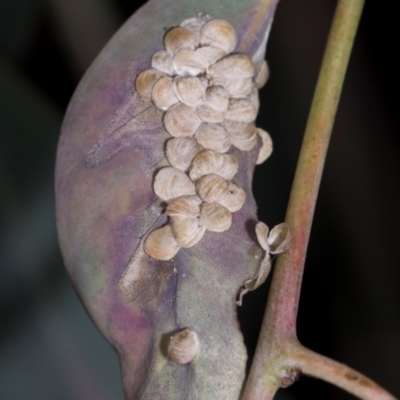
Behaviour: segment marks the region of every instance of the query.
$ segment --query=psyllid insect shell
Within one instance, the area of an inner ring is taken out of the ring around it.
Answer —
[[[186,195],[195,195],[196,193],[195,187],[193,183],[187,176],[184,172],[172,167],[167,167],[160,170],[156,175],[154,181],[154,191],[157,195],[157,196],[166,201],[178,197]]]
[[[153,87],[161,78],[165,76],[165,73],[160,70],[154,69],[149,69],[140,73],[136,79],[136,89],[139,95],[145,100],[151,100],[152,96]]]
[[[170,359],[176,363],[181,364],[185,364],[189,363],[194,360],[199,350],[199,340],[196,333],[187,328],[177,333],[171,337],[168,347],[168,355]]]
[[[166,156],[170,164],[174,167],[182,171],[188,170],[193,160],[199,152],[205,149],[196,139],[189,137],[179,137],[168,140],[166,147]]]
[[[166,49],[168,53],[174,54],[183,49],[190,50],[194,50],[198,45],[198,40],[195,34],[190,31],[184,27],[177,27],[168,31],[165,36],[164,40],[164,44]]]
[[[237,36],[235,31],[231,24],[227,21],[219,19],[214,19],[204,24],[201,30],[200,35],[200,43],[202,47],[210,46],[222,49],[227,54],[231,52],[235,49],[237,42]]]
[[[170,135],[176,137],[188,137],[193,136],[199,127],[201,125],[202,121],[198,115],[195,108],[191,107],[179,102],[170,108],[166,113],[164,119],[165,128]]]
[[[175,238],[172,232],[170,225],[166,225],[151,232],[145,241],[144,248],[147,254],[156,259],[161,260],[169,260],[173,258],[179,250],[180,247]]]
[[[209,230],[215,232],[224,232],[229,229],[232,223],[232,215],[230,211],[225,207],[220,204],[216,203],[206,203],[206,202],[202,204],[200,216],[200,220],[203,225]]]

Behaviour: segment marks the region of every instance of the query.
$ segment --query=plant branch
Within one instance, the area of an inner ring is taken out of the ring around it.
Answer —
[[[293,239],[290,249],[278,257],[269,301],[270,309],[267,313],[268,330],[277,330],[280,337],[294,337],[296,331],[295,327],[302,276],[311,227],[321,178],[338,103],[352,46],[363,6],[364,0],[339,0],[337,6],[327,44],[306,128],[290,197],[286,217],[286,221],[290,227]]]
[[[339,0],[333,20],[306,128],[287,210],[286,221],[289,225],[292,233],[292,244],[288,251],[279,256],[277,261],[255,355],[243,395],[242,400],[271,400],[278,388],[292,383],[295,377],[288,376],[287,362],[292,359],[291,349],[296,349],[295,354],[307,354],[309,356],[297,360],[299,365],[294,364],[294,375],[302,371],[322,378],[368,400],[374,398],[378,386],[347,367],[307,350],[297,353],[298,348],[303,348],[296,339],[296,322],[301,284],[308,242],[321,178],[331,133],[350,55],[362,10],[365,0]],[[358,378],[353,380],[343,378],[349,371]],[[319,374],[317,365],[324,365],[324,374]],[[383,399],[394,399],[387,394],[379,397]],[[363,387],[361,382],[367,382],[372,384]]]
[[[298,344],[297,346],[294,346],[291,352],[291,359],[295,365],[295,369],[300,371],[303,374],[322,379],[335,385],[343,389],[360,398],[367,400],[396,400],[394,397],[370,379],[349,367],[314,352]]]

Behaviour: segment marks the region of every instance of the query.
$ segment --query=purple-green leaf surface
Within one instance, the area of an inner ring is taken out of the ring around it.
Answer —
[[[148,3],[131,17],[108,43],[84,76],[71,101],[64,122],[58,150],[56,173],[57,217],[60,244],[68,272],[90,316],[120,356],[126,399],[135,399],[239,399],[245,373],[246,353],[236,316],[236,298],[242,284],[256,275],[262,252],[255,238],[256,206],[251,193],[251,184],[258,148],[246,153],[233,148],[229,151],[239,160],[240,168],[234,180],[246,190],[247,197],[244,207],[233,215],[233,226],[225,233],[207,232],[201,241],[192,248],[180,250],[172,261],[156,261],[143,252],[143,240],[150,231],[166,222],[162,203],[153,192],[152,184],[156,170],[168,164],[165,158],[165,141],[170,137],[163,128],[162,113],[149,102],[141,100],[135,90],[135,79],[138,73],[150,67],[151,55],[163,48],[163,36],[167,28],[177,25],[186,18],[205,13],[213,17],[227,19],[235,28],[238,35],[238,51],[248,54],[257,65],[263,58],[269,30],[277,0],[193,1],[154,0]],[[196,332],[200,342],[200,351],[192,363],[180,366],[167,358],[166,349],[171,334],[186,327]]]

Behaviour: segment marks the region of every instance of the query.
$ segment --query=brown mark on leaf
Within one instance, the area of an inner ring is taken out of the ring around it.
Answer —
[[[167,261],[160,261],[154,259],[144,252],[142,239],[141,240],[119,283],[120,290],[127,301],[141,305],[149,302],[154,299],[158,298],[164,285],[174,274],[174,268],[175,264],[173,260]]]
[[[168,358],[168,347],[172,336],[173,336],[179,332],[180,330],[181,332],[181,328],[177,328],[173,330],[166,333],[163,333],[161,336],[160,342],[159,344],[161,353],[162,353],[165,358]]]
[[[159,289],[162,285],[163,280],[168,279],[174,266],[174,262],[162,262],[154,259],[145,253],[143,243],[148,234],[155,228],[164,224],[166,219],[164,215],[160,213],[160,204],[157,202],[148,209],[138,211],[138,214],[146,213],[146,222],[140,231],[138,244],[119,282],[119,287],[126,300],[130,302],[148,302],[157,295]]]

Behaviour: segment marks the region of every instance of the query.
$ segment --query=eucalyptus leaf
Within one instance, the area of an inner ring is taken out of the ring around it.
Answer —
[[[234,180],[247,192],[246,201],[242,209],[234,214],[231,228],[224,233],[207,232],[199,243],[189,249],[181,249],[173,259],[168,261],[154,260],[143,251],[143,242],[148,233],[164,224],[167,218],[163,211],[164,205],[153,192],[153,177],[160,168],[168,165],[165,155],[165,143],[169,136],[163,126],[162,113],[136,93],[135,80],[140,71],[150,68],[152,55],[162,49],[165,30],[201,13],[229,21],[236,30],[239,42],[236,50],[249,55],[257,67],[264,57],[265,47],[277,0],[193,1],[158,0],[149,2],[132,16],[112,38],[89,69],[76,90],[66,114],[58,149],[56,175],[57,217],[60,244],[67,269],[81,299],[94,322],[115,349],[120,357],[126,399],[239,399],[245,374],[246,354],[242,336],[238,328],[235,299],[244,282],[254,277],[259,269],[261,250],[255,239],[256,207],[251,191],[251,181],[260,143],[251,151],[243,152],[233,148],[230,152],[238,159],[240,168]],[[195,332],[199,341],[199,351],[193,362],[181,366],[168,358],[167,351],[170,337],[185,328]]]

